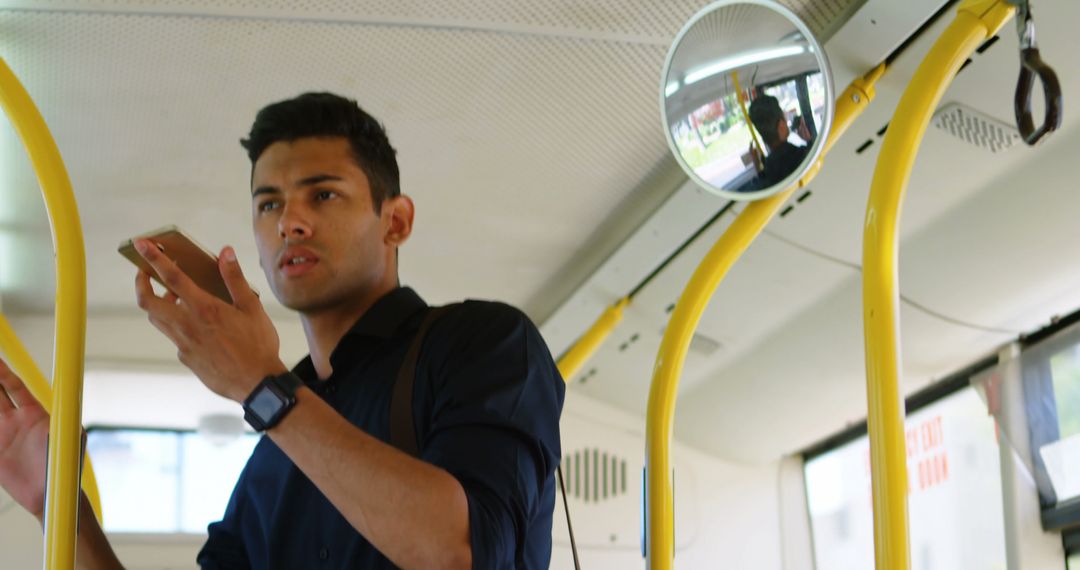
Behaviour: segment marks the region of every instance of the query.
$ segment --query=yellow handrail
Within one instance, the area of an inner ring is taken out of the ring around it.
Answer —
[[[0,102],[20,137],[38,177],[49,217],[56,257],[56,327],[54,349],[54,391],[52,405],[45,513],[45,567],[50,570],[69,570],[74,568],[78,509],[81,448],[81,416],[86,314],[86,268],[83,235],[71,184],[57,146],[33,101],[4,60],[0,57]]]
[[[679,300],[664,335],[654,369],[647,410],[646,449],[647,460],[646,481],[646,551],[649,569],[671,570],[674,557],[674,518],[672,472],[670,453],[678,384],[690,341],[708,301],[727,272],[792,193],[810,182],[819,170],[824,156],[874,97],[874,84],[886,71],[883,63],[863,77],[852,82],[838,98],[833,124],[821,154],[813,167],[791,188],[766,199],[750,203],[719,239],[696,270]]]
[[[754,159],[755,163],[755,168],[760,172],[763,168],[762,162],[766,156],[764,147],[759,140],[755,128],[750,119],[745,103],[745,96],[741,88],[738,78],[738,73],[734,70],[731,74],[736,92],[736,96],[742,116],[752,137],[752,141],[757,152],[757,154]]]
[[[622,320],[623,311],[630,301],[630,297],[625,297],[607,309],[592,326],[571,348],[557,363],[558,369],[564,381],[569,383],[571,380]]]
[[[962,64],[980,44],[995,33],[1012,15],[1014,8],[1002,0],[967,0],[959,7],[956,19],[937,41],[912,78],[894,113],[879,156],[869,196],[864,228],[863,259],[863,291],[869,434],[874,514],[875,560],[877,569],[906,570],[909,566],[907,524],[907,478],[902,399],[898,383],[900,379],[898,297],[896,265],[898,250],[897,229],[903,197],[919,146],[937,104]]]
[[[51,414],[53,395],[52,389],[46,378],[14,331],[6,317],[0,312],[0,350],[5,354],[7,361],[11,368],[24,382],[31,393],[47,412]],[[86,455],[84,469],[82,475],[82,487],[99,521],[103,521],[100,495],[90,458]]]

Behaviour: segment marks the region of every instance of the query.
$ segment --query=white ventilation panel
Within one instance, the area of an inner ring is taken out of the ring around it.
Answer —
[[[961,103],[952,102],[939,109],[933,117],[933,125],[937,128],[972,145],[995,153],[1007,150],[1021,140],[1019,133],[1015,126],[1006,123]]]

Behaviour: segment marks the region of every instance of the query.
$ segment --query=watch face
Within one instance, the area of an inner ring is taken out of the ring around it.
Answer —
[[[269,389],[258,390],[258,392],[248,406],[251,411],[261,420],[265,422],[269,421],[278,410],[284,405],[281,397]]]

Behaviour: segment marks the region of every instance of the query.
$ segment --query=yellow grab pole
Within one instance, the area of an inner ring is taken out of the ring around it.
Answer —
[[[622,320],[623,311],[630,301],[630,297],[625,297],[607,309],[592,326],[571,348],[559,361],[557,365],[560,373],[565,382],[570,382],[572,377],[576,375],[588,360]]]
[[[791,188],[766,199],[750,203],[719,239],[696,270],[679,300],[664,335],[654,369],[647,410],[646,449],[647,460],[646,479],[646,552],[649,568],[653,570],[671,570],[674,557],[674,518],[672,469],[670,459],[675,407],[679,379],[691,339],[704,310],[716,288],[731,267],[793,192],[809,183],[818,171],[824,156],[874,97],[873,85],[886,71],[883,63],[867,75],[852,82],[837,100],[834,121],[822,152],[814,166]]]
[[[11,368],[24,382],[31,393],[47,412],[51,414],[53,395],[52,389],[46,378],[14,331],[6,317],[0,312],[0,350],[4,353]],[[82,487],[99,521],[103,521],[100,500],[100,495],[90,459],[87,455],[82,476]]]
[[[81,448],[81,415],[86,313],[86,264],[82,232],[73,191],[59,151],[42,117],[29,95],[4,61],[0,57],[0,102],[25,147],[38,178],[49,216],[56,257],[56,327],[54,349],[54,393],[51,418],[45,513],[45,568],[68,570],[74,568],[78,509]]]
[[[755,165],[759,172],[763,169],[761,162],[765,156],[764,149],[759,140],[755,129],[749,117],[745,102],[745,96],[740,85],[737,72],[731,74],[736,91],[738,103],[743,117],[751,136],[758,155],[755,159]]]
[[[865,219],[863,251],[863,287],[865,346],[867,375],[868,423],[871,459],[876,569],[907,570],[909,566],[907,526],[907,478],[902,399],[899,387],[900,369],[898,332],[897,229],[902,200],[920,143],[934,111],[944,92],[967,57],[1011,17],[1014,9],[1002,0],[967,0],[960,5],[956,19],[937,41],[910,81],[896,109],[883,143],[873,178]]]

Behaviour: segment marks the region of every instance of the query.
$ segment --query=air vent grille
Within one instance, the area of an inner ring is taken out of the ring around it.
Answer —
[[[627,493],[627,461],[613,454],[597,448],[587,448],[563,454],[563,470],[566,486],[567,497],[589,503],[598,503],[616,498]]]
[[[968,143],[995,153],[1007,150],[1020,140],[1019,133],[1015,127],[960,103],[953,102],[941,108],[934,116],[933,123],[935,127],[963,140]]]
[[[850,18],[857,10],[865,4],[866,0],[781,0],[780,3],[790,9],[806,22],[808,26],[817,38],[823,42],[832,37]]]

